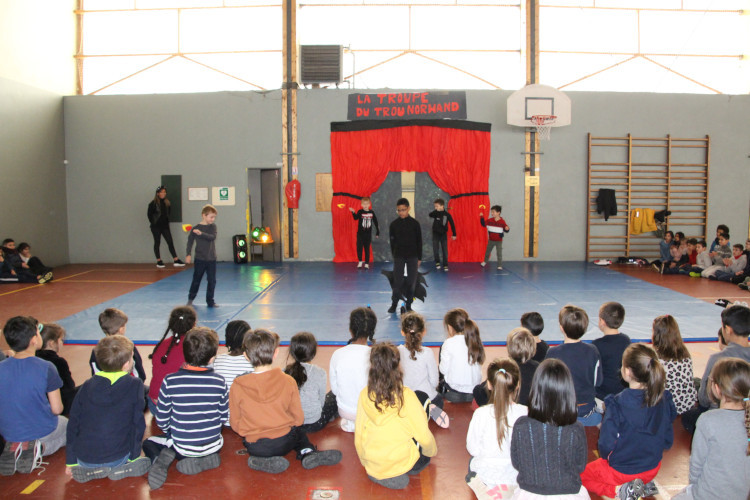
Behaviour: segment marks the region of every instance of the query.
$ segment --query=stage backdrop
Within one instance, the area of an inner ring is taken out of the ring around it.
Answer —
[[[456,241],[448,240],[450,260],[454,262],[479,262],[483,257],[488,234],[479,221],[479,212],[489,216],[488,184],[490,161],[490,124],[465,121],[433,120],[413,120],[409,121],[373,121],[335,122],[331,124],[331,143],[333,196],[331,204],[335,262],[356,262],[356,223],[348,208],[361,209],[360,199],[375,192],[390,172],[414,171],[428,173],[438,187],[451,195],[447,207],[455,221],[458,237]]]

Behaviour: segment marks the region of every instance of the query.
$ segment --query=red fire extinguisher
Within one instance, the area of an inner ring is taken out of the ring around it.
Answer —
[[[295,209],[299,209],[299,200],[301,193],[301,187],[300,183],[297,179],[293,179],[286,184],[285,189],[285,193],[287,200],[287,204],[289,208]]]

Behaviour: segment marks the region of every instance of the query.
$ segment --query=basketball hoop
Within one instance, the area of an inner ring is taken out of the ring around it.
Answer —
[[[557,116],[553,115],[534,115],[529,119],[534,124],[536,128],[536,132],[541,140],[549,140],[551,132],[551,126],[555,123]]]

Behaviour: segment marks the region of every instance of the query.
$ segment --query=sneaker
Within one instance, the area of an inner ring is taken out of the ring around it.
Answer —
[[[697,272],[690,272],[689,275],[691,277],[701,277],[701,273]]]
[[[314,451],[306,454],[302,459],[302,466],[306,469],[312,469],[324,465],[334,465],[339,463],[342,458],[342,453],[338,450],[326,450],[324,451]]]
[[[74,466],[72,469],[72,476],[75,481],[79,483],[84,483],[92,480],[106,478],[110,473],[112,469],[109,467],[100,467],[92,468],[80,466]]]
[[[215,303],[211,303],[207,304],[207,307],[212,308],[219,308],[220,306],[220,305],[214,302]]]
[[[436,269],[439,270],[441,269],[441,265],[440,263],[436,263]]]
[[[185,265],[185,264],[182,260],[178,259],[174,261],[173,262],[173,266],[176,267],[184,267]]]
[[[359,261],[357,265],[357,268],[362,268],[363,264],[364,264],[363,261]]]
[[[387,312],[390,314],[394,314],[396,311],[397,305],[395,302],[388,310]]]
[[[118,480],[129,477],[138,477],[144,475],[151,467],[151,461],[146,457],[140,457],[134,460],[129,461],[119,466],[112,468],[107,476],[110,480]]]
[[[616,497],[619,500],[637,500],[644,495],[644,484],[642,480],[638,478],[622,485],[621,486]]]
[[[151,490],[160,488],[165,483],[169,467],[176,457],[176,454],[174,450],[170,448],[163,448],[160,453],[159,456],[155,459],[150,468],[148,476],[148,483]]]
[[[38,284],[45,284],[47,281],[41,274],[37,280]]]
[[[445,266],[443,269],[444,272],[448,272],[449,270],[448,266]]]
[[[285,471],[289,466],[289,462],[286,458],[278,456],[270,457],[262,457],[250,456],[248,459],[248,467],[254,470],[268,473],[277,474]]]
[[[190,475],[194,475],[206,470],[214,469],[220,467],[220,458],[217,452],[209,455],[201,457],[191,457],[180,460],[177,463],[177,470],[183,474]]]
[[[351,433],[355,431],[355,423],[354,421],[343,418],[342,418],[340,423],[340,427],[343,431]]]
[[[497,270],[503,270],[503,267],[501,266],[497,266]]]
[[[164,268],[165,266],[165,265],[162,260],[158,260],[156,266],[158,268]]]
[[[429,404],[429,416],[442,428],[448,428],[450,424],[450,419],[446,412],[441,408],[434,404]]]
[[[369,264],[367,263],[365,263],[364,266],[365,269],[369,269]]]
[[[186,304],[186,306],[193,306],[193,300],[191,299],[189,299]]]
[[[53,280],[54,278],[53,273],[54,272],[50,271],[44,274],[44,277],[48,282]]]
[[[40,441],[35,440],[19,444],[20,445],[16,448],[15,455],[16,459],[15,464],[16,471],[23,473],[30,473],[36,468],[40,467],[42,462],[42,445]]]
[[[486,265],[486,261],[485,263],[484,261],[480,263],[480,266],[484,268]]]
[[[2,454],[0,454],[0,475],[6,476],[10,476],[14,474],[16,470],[16,459],[14,450],[12,449],[14,444],[10,442],[6,442],[3,449]]]
[[[659,266],[655,263],[652,263],[651,266],[655,271],[659,271],[660,270]]]
[[[659,493],[658,489],[655,484],[654,481],[647,482],[644,486],[643,496],[647,497],[651,497],[655,496]]]
[[[738,287],[743,290],[748,290],[748,283],[742,283],[738,284]]]

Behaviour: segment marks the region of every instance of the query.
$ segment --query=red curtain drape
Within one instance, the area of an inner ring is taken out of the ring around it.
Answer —
[[[404,122],[359,122],[332,124],[331,138],[333,197],[331,204],[335,262],[351,262],[356,260],[356,223],[348,207],[358,210],[360,206],[359,198],[374,193],[390,171],[427,172],[439,188],[452,196],[447,207],[456,222],[458,237],[454,242],[449,236],[449,255],[452,262],[476,262],[482,260],[487,240],[487,233],[478,220],[480,211],[488,215],[489,203],[488,192],[490,145],[489,125],[463,121],[451,123],[444,121]],[[392,207],[373,207],[377,212],[390,213]],[[381,225],[386,224],[389,218],[381,217]],[[424,218],[427,214],[416,214],[417,218]]]

